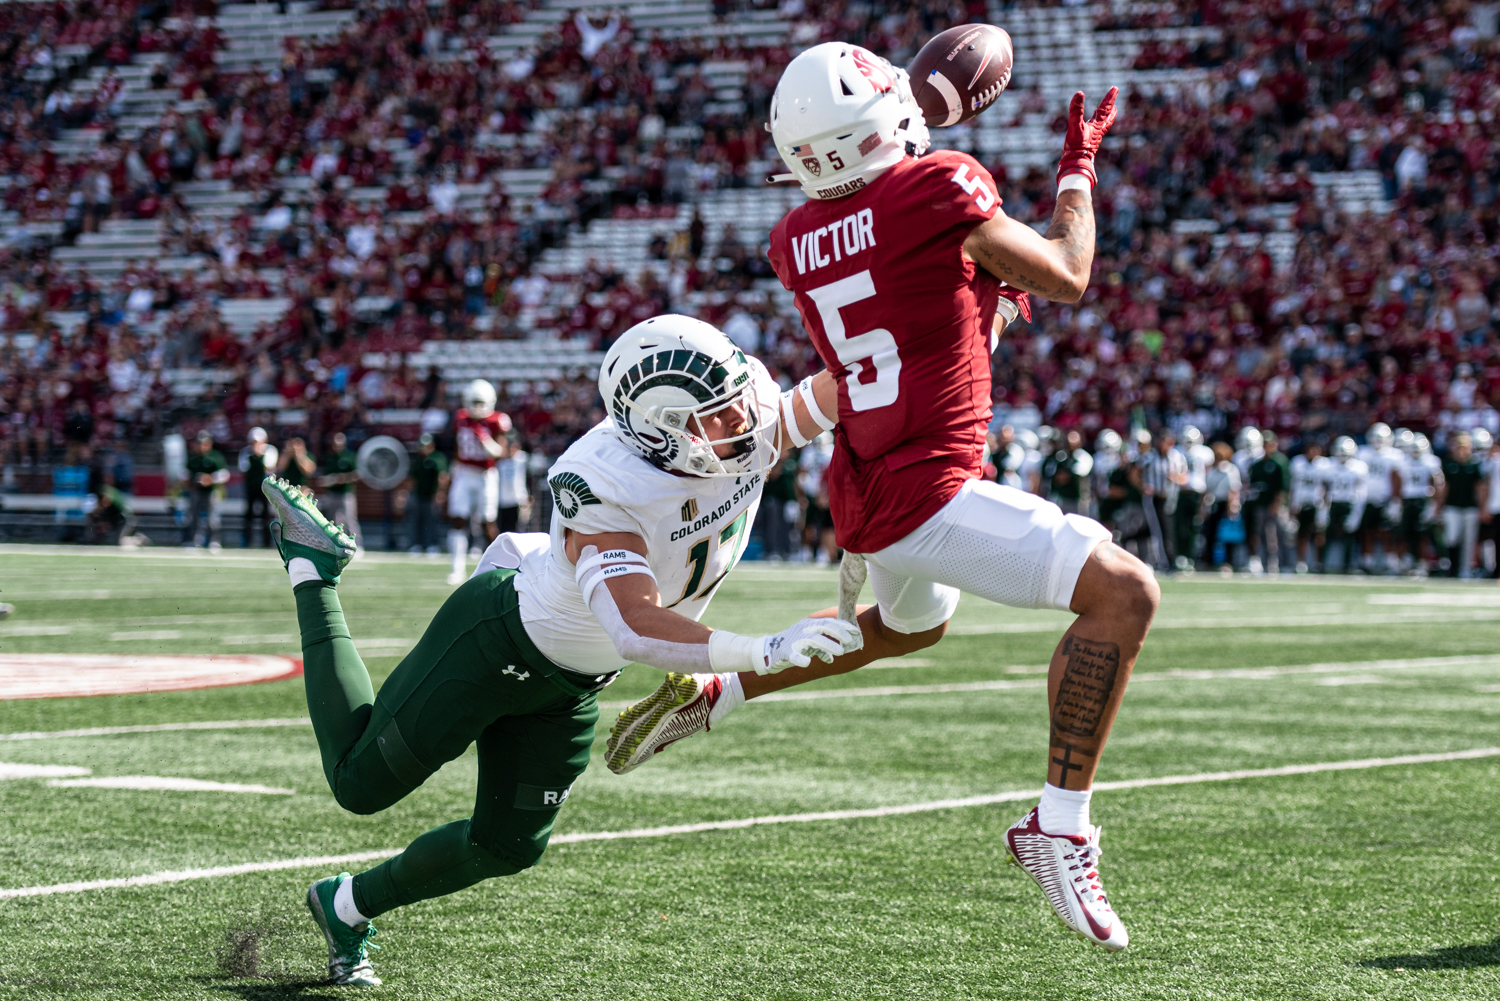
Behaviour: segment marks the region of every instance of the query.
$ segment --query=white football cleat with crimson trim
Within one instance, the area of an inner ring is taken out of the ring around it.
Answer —
[[[1005,837],[1011,863],[1019,866],[1037,881],[1057,916],[1077,934],[1111,952],[1125,949],[1130,937],[1120,918],[1112,909],[1102,888],[1098,871],[1102,828],[1092,827],[1088,837],[1046,834],[1040,827],[1037,808],[1033,809],[1007,831]]]

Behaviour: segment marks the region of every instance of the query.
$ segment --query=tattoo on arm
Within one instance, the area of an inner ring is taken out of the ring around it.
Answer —
[[[1095,222],[1091,200],[1079,194],[1064,192],[1059,198],[1046,239],[1058,245],[1064,264],[1072,273],[1082,275],[1086,283],[1092,263],[1095,244]],[[989,272],[1013,286],[1052,300],[1071,300],[1077,296],[1072,284],[1018,270],[1009,264],[990,248],[981,244],[969,250]]]
[[[1089,640],[1070,634],[1064,638],[1062,649],[1067,661],[1054,705],[1051,722],[1054,746],[1062,746],[1072,740],[1091,740],[1096,737],[1107,706],[1114,692],[1120,664],[1120,652],[1118,644]]]
[[[1046,238],[1057,243],[1067,265],[1072,271],[1086,275],[1091,268],[1095,239],[1095,223],[1091,201],[1080,198],[1059,197]]]
[[[1063,298],[1070,294],[1068,287],[1060,283],[1050,283],[1043,279],[1018,271],[1009,265],[989,248],[981,245],[974,248],[986,270],[1015,287],[1050,299]]]

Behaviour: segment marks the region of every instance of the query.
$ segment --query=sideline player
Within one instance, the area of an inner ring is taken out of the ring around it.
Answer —
[[[317,881],[306,901],[329,946],[329,972],[336,984],[378,985],[368,957],[374,917],[401,905],[454,892],[491,877],[514,874],[535,864],[545,849],[557,814],[588,762],[598,710],[595,695],[632,660],[679,672],[723,672],[755,678],[842,654],[854,666],[916,649],[911,637],[870,631],[831,617],[809,617],[772,636],[742,636],[696,622],[744,550],[767,472],[788,448],[832,425],[836,387],[826,372],[782,394],[764,369],[709,325],[685,317],[665,315],[632,327],[605,353],[598,386],[611,415],[572,445],[551,469],[549,484],[555,500],[550,534],[504,534],[488,549],[476,573],[447,599],[415,646],[376,694],[345,623],[336,588],[354,543],[286,480],[268,479],[265,490],[277,517],[271,530],[293,585],[301,633],[308,704],[328,783],[341,807],[363,815],[383,810],[406,796],[437,769],[477,742],[479,786],[473,815],[422,834],[400,854],[354,877],[344,873]]]
[[[1011,856],[1039,882],[1058,915],[1075,931],[1110,950],[1124,948],[1129,937],[1099,886],[1099,830],[1088,822],[1090,791],[1098,760],[1160,597],[1151,570],[1117,546],[1101,524],[981,476],[991,397],[992,319],[1029,315],[1028,292],[1061,301],[1078,301],[1087,287],[1095,245],[1092,200],[1095,154],[1115,115],[1113,88],[1088,119],[1081,92],[1072,99],[1053,221],[1046,237],[1001,212],[993,179],[971,156],[951,151],[926,152],[930,140],[905,73],[861,47],[836,42],[812,46],[789,63],[771,103],[771,130],[779,153],[810,199],[782,219],[771,233],[769,257],[838,387],[838,431],[829,477],[838,544],[866,559],[878,606],[860,613],[861,622],[927,646],[939,640],[963,590],[1014,607],[1069,609],[1079,614],[1054,653],[1049,678],[1050,730],[1047,779],[1040,804],[1006,833]],[[620,771],[644,758],[630,741],[648,746],[656,737],[624,732],[627,717],[652,706],[665,715],[675,697],[668,686],[622,714],[611,743],[610,766]],[[822,668],[754,682],[755,694],[851,669],[856,659],[844,658]]]
[[[509,416],[494,410],[497,396],[492,383],[476,378],[465,387],[463,405],[454,415],[455,437],[455,460],[451,470],[448,494],[448,512],[450,523],[448,538],[452,561],[448,583],[455,586],[464,583],[471,522],[477,513],[483,523],[487,544],[498,535],[499,481],[498,461],[507,455],[504,439],[512,427]]]
[[[1366,466],[1367,482],[1360,532],[1363,571],[1368,574],[1383,574],[1393,568],[1394,552],[1391,547],[1391,532],[1400,525],[1400,504],[1392,502],[1401,496],[1400,470],[1406,458],[1393,444],[1393,433],[1387,424],[1377,421],[1366,433],[1366,444],[1359,447],[1357,457]]]

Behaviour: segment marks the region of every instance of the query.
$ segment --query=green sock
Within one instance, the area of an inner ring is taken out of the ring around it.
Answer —
[[[366,918],[373,918],[398,906],[453,893],[489,878],[513,874],[520,871],[519,867],[469,841],[470,820],[459,820],[428,831],[414,841],[400,854],[354,877],[353,895],[356,907]]]
[[[350,636],[334,585],[323,581],[309,581],[296,586],[294,592],[302,641],[304,677],[309,713],[319,745],[325,773],[332,785],[336,767],[365,732],[370,720],[374,698],[372,682]]]

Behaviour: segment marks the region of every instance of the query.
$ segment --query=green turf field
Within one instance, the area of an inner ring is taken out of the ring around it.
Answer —
[[[1031,998],[1036,999],[1494,998],[1500,995],[1500,756],[1100,791],[1093,818],[1105,826],[1104,883],[1133,936],[1128,952],[1108,956],[1062,930],[1032,882],[1005,863],[1001,835],[1031,801],[554,845],[535,870],[381,917],[375,997],[437,999]],[[1098,777],[1105,783],[1500,747],[1500,590],[1488,584],[1314,579],[1279,582],[1205,577],[1164,582],[1164,600]],[[578,784],[558,821],[557,836],[813,812],[871,809],[1037,789],[1043,778],[1046,661],[1068,617],[999,608],[965,597],[947,640],[908,662],[888,662],[798,691],[848,694],[750,704],[706,737],[693,738],[623,778],[595,765]],[[87,767],[96,776],[169,776],[290,788],[294,795],[55,787],[38,778],[0,781],[0,890],[397,848],[431,826],[467,815],[473,788],[473,756],[451,763],[403,803],[374,818],[343,814],[324,786],[311,729],[303,725],[4,740],[6,734],[198,721],[286,719],[305,715],[300,680],[194,692],[0,702],[0,763]],[[326,953],[301,903],[308,882],[335,869],[326,866],[0,899],[0,998],[304,998],[360,993],[322,985]],[[0,653],[298,653],[287,579],[271,556],[0,547],[0,599],[18,607],[0,626]],[[445,562],[372,557],[353,565],[340,588],[351,629],[379,683],[448,592]],[[765,631],[834,601],[835,572],[748,566],[725,582],[708,621],[740,631]],[[636,666],[603,696],[611,707],[650,691],[659,674]]]

